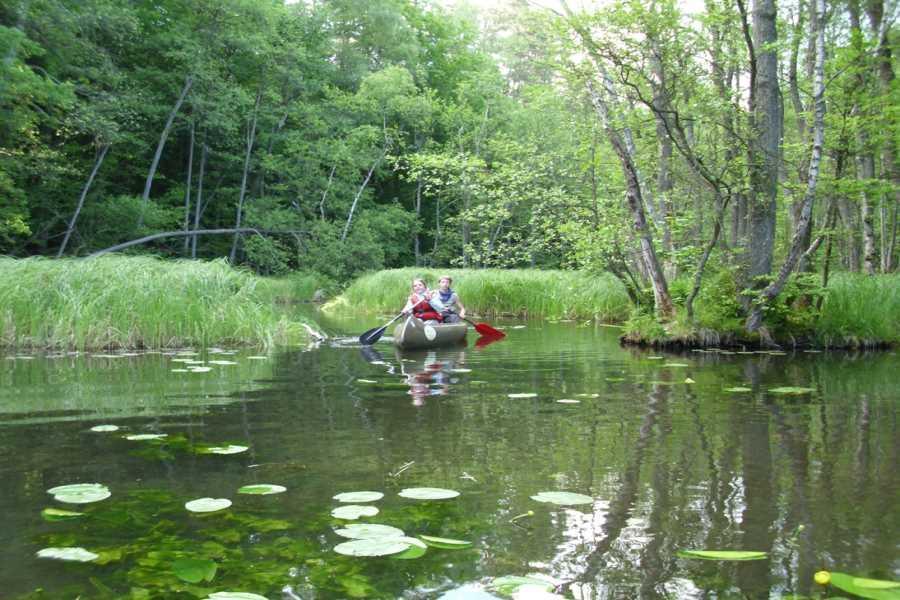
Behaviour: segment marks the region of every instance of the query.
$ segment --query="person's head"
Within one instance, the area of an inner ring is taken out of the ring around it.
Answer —
[[[412,279],[412,291],[416,293],[423,293],[427,291],[428,287],[424,279],[418,278]]]
[[[442,291],[447,291],[450,287],[452,283],[452,278],[448,275],[442,275],[439,280],[439,286]]]

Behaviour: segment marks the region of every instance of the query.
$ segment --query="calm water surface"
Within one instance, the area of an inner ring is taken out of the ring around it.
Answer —
[[[666,354],[619,348],[614,329],[532,322],[507,324],[508,339],[491,345],[430,352],[399,354],[386,342],[366,353],[350,342],[248,358],[255,353],[121,356],[6,356],[0,363],[0,598],[200,598],[220,590],[255,592],[269,598],[492,598],[485,586],[497,576],[539,574],[555,579],[559,593],[572,598],[770,598],[813,593],[812,574],[822,568],[884,578],[900,579],[900,437],[897,430],[900,360],[896,353]],[[393,525],[414,536],[424,534],[472,541],[468,550],[431,549],[418,560],[343,557],[333,551],[342,522],[331,517],[335,493],[361,490],[384,491],[379,514],[363,521]],[[56,485],[84,482],[106,484],[113,496],[95,504],[63,505],[45,492]],[[740,563],[694,561],[676,557],[678,549],[756,549],[769,552],[769,560]],[[185,583],[173,575],[172,562],[185,556],[215,559],[219,569],[212,582]],[[101,556],[95,563],[69,563],[35,557],[42,547],[81,546]],[[537,492],[565,490],[592,496],[593,505],[560,507],[531,500]],[[422,502],[398,497],[401,488],[446,487],[462,493],[453,500]],[[184,502],[201,497],[230,498],[232,508],[202,517],[185,511]],[[237,488],[254,482],[284,485],[287,492],[268,496],[237,495]],[[46,522],[40,514],[46,506],[85,512],[77,521]],[[232,443],[250,447],[243,453],[223,456],[197,453],[199,447]],[[180,372],[184,359],[229,361],[203,373]],[[128,441],[124,434],[167,433],[164,441]],[[770,390],[788,385],[814,390],[790,396]],[[333,326],[356,333],[373,325],[367,322]],[[97,424],[119,425],[118,433],[92,433]]]

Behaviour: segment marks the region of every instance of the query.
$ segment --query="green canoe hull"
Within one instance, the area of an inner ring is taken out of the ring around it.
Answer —
[[[468,327],[466,323],[436,324],[427,324],[417,318],[409,316],[394,329],[394,344],[401,349],[424,349],[448,346],[459,345],[465,339]]]

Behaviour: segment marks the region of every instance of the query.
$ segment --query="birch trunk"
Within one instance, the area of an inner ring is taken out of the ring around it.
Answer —
[[[82,210],[84,202],[95,177],[105,157],[110,146],[109,144],[105,144],[99,148],[91,173],[83,188],[74,212],[72,217],[69,222],[63,241],[57,253],[56,258],[60,258],[65,251],[81,210]]]
[[[142,198],[143,203],[148,202],[153,179],[165,145],[173,124],[175,118],[191,87],[194,79],[190,75],[185,78],[185,83],[177,100],[169,115],[159,140],[146,180]]]
[[[243,206],[246,193],[247,183],[251,157],[256,135],[257,120],[259,107],[261,100],[261,90],[257,95],[252,115],[251,123],[246,138],[246,148],[241,185],[239,195],[239,200],[237,208],[235,229],[239,230],[241,227]],[[229,256],[229,261],[233,264],[235,261],[240,232],[235,232]]]
[[[194,210],[193,230],[197,231],[199,227],[201,212],[205,168],[207,161],[209,147],[204,140],[202,148],[196,200]],[[196,260],[197,252],[197,235],[191,236],[191,258]]]
[[[826,107],[824,93],[824,65],[825,61],[824,30],[825,0],[814,0],[816,8],[813,29],[816,39],[815,45],[816,51],[814,74],[814,106],[813,141],[809,163],[807,184],[798,221],[796,222],[792,243],[787,256],[775,280],[765,288],[751,310],[745,325],[746,330],[751,333],[760,331],[763,326],[763,311],[780,293],[807,246],[805,242],[808,235],[817,186],[822,153],[824,145],[825,117]]]
[[[385,147],[374,163],[373,163],[357,193],[355,196],[349,212],[347,220],[341,236],[341,242],[345,241],[349,231],[352,221],[358,202],[374,171],[387,153],[387,147]]]
[[[195,124],[192,119],[190,127],[190,136],[186,182],[185,191],[185,207],[183,228],[185,232],[189,231],[190,225],[190,205],[191,199],[192,171],[195,141]],[[185,235],[183,253],[186,255],[189,249],[189,237]]]

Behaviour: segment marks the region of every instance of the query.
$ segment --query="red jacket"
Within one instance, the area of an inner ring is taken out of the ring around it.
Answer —
[[[415,295],[411,295],[409,299],[411,303],[414,303],[412,309],[412,315],[424,321],[431,320],[435,320],[439,322],[443,320],[441,315],[433,308],[427,299],[423,299],[417,302],[416,303],[417,298]]]

